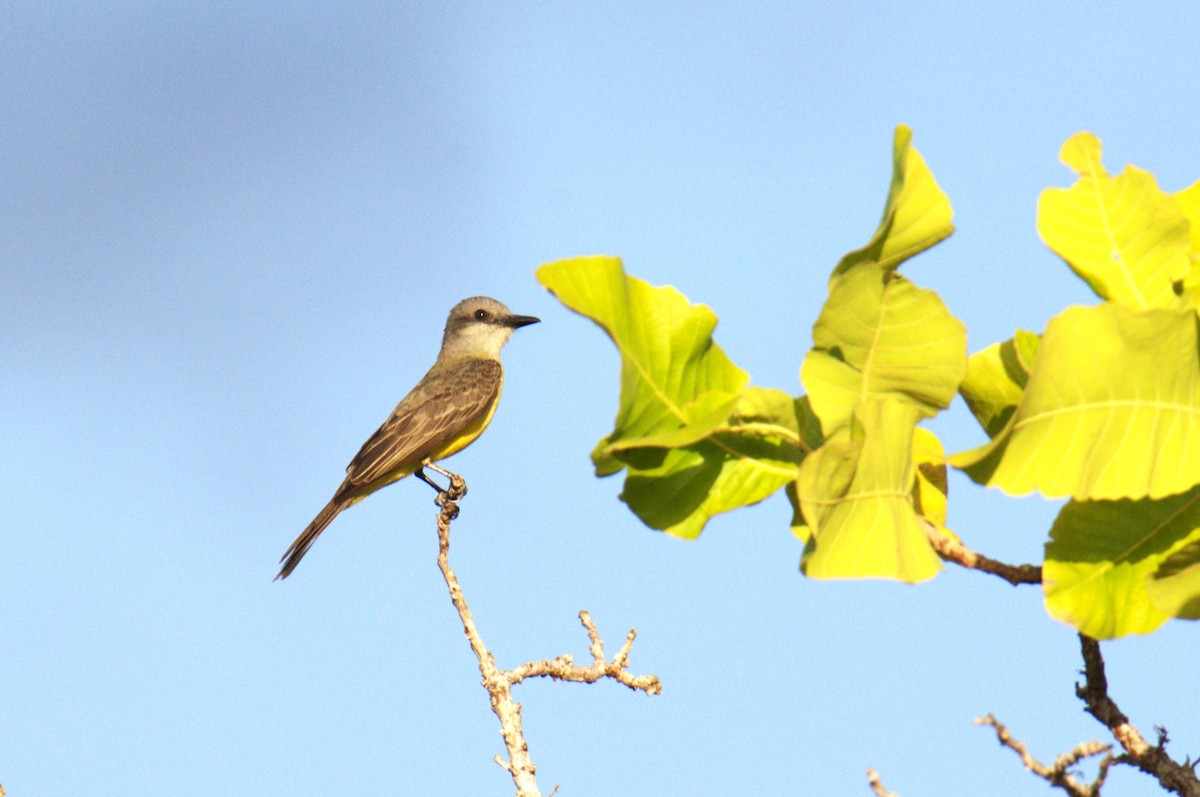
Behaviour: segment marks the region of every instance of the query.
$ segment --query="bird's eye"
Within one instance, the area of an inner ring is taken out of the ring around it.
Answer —
[[[474,316],[475,320],[484,321],[488,319],[489,315],[488,311],[483,309],[479,309],[475,311]]]

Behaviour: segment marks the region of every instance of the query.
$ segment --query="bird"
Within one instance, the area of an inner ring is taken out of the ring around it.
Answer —
[[[380,489],[412,474],[443,494],[443,489],[424,474],[424,466],[450,477],[455,476],[434,464],[464,449],[484,432],[496,411],[504,381],[499,352],[516,329],[541,321],[537,317],[513,314],[502,302],[481,295],[460,301],[449,313],[437,360],[415,387],[402,399],[384,423],[368,438],[346,469],[347,476],[326,505],[284,553],[275,581],[289,576],[320,535],[342,511]]]

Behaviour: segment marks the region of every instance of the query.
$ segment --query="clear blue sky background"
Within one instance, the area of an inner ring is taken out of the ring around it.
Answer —
[[[1200,177],[1200,5],[1188,3],[1010,3],[548,4],[288,4],[286,11],[238,4],[7,4],[0,13],[0,735],[0,780],[12,795],[509,795],[512,782],[490,759],[503,745],[438,570],[430,490],[404,481],[341,516],[287,583],[271,583],[279,555],[328,498],[358,447],[435,357],[447,308],[465,295],[490,294],[545,323],[519,331],[506,351],[508,389],[489,434],[452,461],[472,488],[455,529],[453,559],[486,639],[504,666],[567,652],[587,656],[575,613],[589,608],[614,650],[630,625],[639,629],[632,669],[660,675],[666,692],[653,700],[615,685],[524,684],[517,689],[541,786],[564,795],[865,794],[868,765],[904,796],[1045,792],[973,717],[994,710],[1043,760],[1104,732],[1072,696],[1080,661],[1074,632],[1046,616],[1038,591],[951,569],[927,586],[805,581],[784,497],[718,519],[692,544],[650,532],[619,502],[620,479],[595,480],[587,454],[615,415],[619,361],[606,338],[536,285],[537,264],[577,254],[620,254],[631,273],[676,287],[719,313],[718,341],[758,384],[799,392],[798,372],[833,264],[872,234],[887,190],[893,126],[904,121],[956,209],[957,235],[904,268],[967,323],[973,351],[1094,297],[1036,237],[1036,195],[1073,177],[1056,159],[1062,140],[1084,128],[1101,136],[1110,169],[1135,161],[1174,191]],[[1200,627],[1175,622],[1154,635],[1105,645],[1113,694],[1146,734],[1165,724],[1178,757],[1200,754]],[[1014,561],[1037,561],[1056,504],[1006,498],[953,476],[950,525],[978,550]],[[982,435],[960,402],[933,426],[953,451],[980,442]],[[1110,780],[1113,794],[1159,794],[1150,780],[1122,768]]]

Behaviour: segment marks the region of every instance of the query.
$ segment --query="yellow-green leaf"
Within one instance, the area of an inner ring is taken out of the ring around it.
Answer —
[[[686,407],[711,390],[728,397],[741,391],[750,377],[733,363],[711,339],[718,318],[706,305],[692,305],[678,290],[669,286],[657,287],[625,274],[620,258],[597,256],[563,260],[540,266],[536,275],[539,281],[570,309],[596,322],[609,336],[621,354],[621,397],[614,429],[592,455],[599,475],[607,475],[621,470],[610,449],[613,444],[678,431],[692,421]]]
[[[1191,185],[1175,193],[1174,196],[1183,214],[1190,224],[1190,247],[1194,262],[1200,250],[1200,181],[1196,181]]]
[[[618,452],[641,448],[666,448],[683,447],[707,438],[716,430],[723,427],[736,406],[743,401],[743,394],[714,390],[702,394],[681,407],[683,425],[666,431],[619,439],[602,441],[604,449],[602,456],[612,455],[620,459]]]
[[[913,504],[915,512],[944,531],[947,520],[948,504],[948,482],[944,451],[941,442],[934,433],[918,426],[914,433],[912,455],[916,468],[913,495]]]
[[[806,404],[780,391],[746,386],[749,377],[732,363],[711,338],[717,317],[707,307],[692,304],[672,287],[655,287],[626,274],[617,258],[593,257],[560,261],[539,267],[536,277],[568,307],[598,324],[615,343],[622,357],[620,403],[615,428],[592,452],[598,476],[627,470],[622,498],[648,526],[682,537],[694,538],[713,515],[762,500],[792,480],[816,425]]]
[[[801,377],[826,436],[849,422],[856,407],[872,397],[895,396],[911,402],[921,417],[930,417],[949,405],[966,371],[966,331],[962,323],[952,316],[936,292],[918,288],[906,278],[875,263],[860,263],[856,268],[836,278],[831,285],[830,294],[813,330],[814,344],[803,364]]]
[[[1046,607],[1053,616],[1098,639],[1150,633],[1169,618],[1169,612],[1154,603],[1148,592],[1148,580],[1173,553],[1200,540],[1200,488],[1159,500],[1133,500],[1070,502],[1062,509],[1051,531],[1043,572]]]
[[[794,479],[802,453],[799,443],[806,405],[781,391],[755,387],[747,388],[726,423],[701,439],[683,447],[654,450],[650,448],[621,452],[629,467],[622,498],[646,525],[689,540],[698,536],[711,516],[761,501]]]
[[[882,218],[876,231],[866,246],[844,256],[833,271],[832,279],[865,262],[874,262],[889,270],[895,269],[903,261],[943,240],[953,232],[952,211],[948,198],[942,191],[919,153],[911,144],[912,130],[901,124],[895,130],[893,152],[893,174]]]
[[[807,451],[815,451],[825,443],[819,420],[811,408],[811,403],[806,395],[796,400],[796,415],[801,425],[802,446]],[[792,533],[800,540],[807,543],[810,537],[810,531],[805,523],[796,488],[796,482],[793,478],[786,486],[786,494],[792,509],[792,515],[790,526]]]
[[[991,438],[1004,428],[1022,397],[1030,368],[1035,357],[1040,338],[1036,334],[1019,330],[1013,339],[990,346],[968,358],[966,375],[959,387],[959,391],[977,420]]]
[[[1053,188],[1043,191],[1038,203],[1038,230],[1045,243],[1071,266],[1101,298],[1122,302],[1139,309],[1173,306],[1178,302],[1173,283],[1183,279],[1191,268],[1189,225],[1176,199],[1160,190],[1152,174],[1129,165],[1116,179],[1108,176],[1101,162],[1101,143],[1092,133],[1077,133],[1064,144],[1059,158],[1080,176],[1070,189]]]
[[[802,561],[803,572],[813,578],[855,578],[878,577],[914,582],[930,579],[940,570],[940,562],[930,546],[924,524],[913,507],[914,478],[913,435],[919,412],[914,404],[892,398],[872,398],[856,411],[856,423],[807,457],[801,466],[796,489],[807,528],[811,536]]]
[[[1051,321],[1047,327],[1019,404],[1004,429],[985,445],[950,457],[950,461],[977,481],[1019,496],[1036,490],[1049,497],[1071,496],[1077,499],[1158,498],[1190,489],[1200,481],[1200,354],[1197,347],[1197,317],[1195,311],[1158,309],[1139,312],[1112,301],[1096,307],[1071,307]]]
[[[1190,298],[1190,305],[1200,304],[1200,180],[1190,186],[1173,194],[1189,224],[1190,232],[1189,270],[1183,281],[1184,290]]]
[[[795,448],[761,439],[744,438],[731,445],[729,440],[708,440],[685,448],[661,449],[660,465],[644,469],[629,467],[621,497],[638,517],[650,527],[684,539],[695,539],[714,515],[764,500],[792,480],[796,471]]]
[[[1200,533],[1193,533],[1189,542],[1175,550],[1161,562],[1146,584],[1147,593],[1158,608],[1175,617],[1195,620],[1200,618]]]

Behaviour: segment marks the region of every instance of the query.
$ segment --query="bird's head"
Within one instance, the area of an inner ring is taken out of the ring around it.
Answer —
[[[442,354],[485,356],[498,359],[500,350],[516,328],[539,322],[537,317],[513,314],[503,303],[491,298],[479,296],[466,299],[458,303],[451,311],[447,320],[442,347]]]

